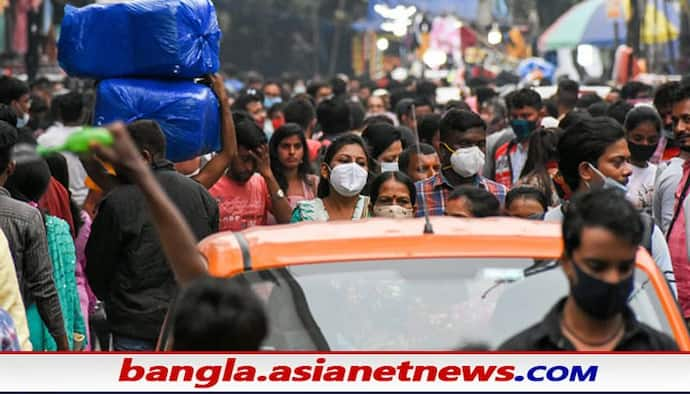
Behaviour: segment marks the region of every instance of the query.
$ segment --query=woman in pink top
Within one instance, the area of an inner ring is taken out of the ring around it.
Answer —
[[[319,178],[313,175],[307,151],[307,142],[304,132],[300,126],[294,123],[288,123],[277,129],[272,136],[269,148],[271,167],[273,173],[281,188],[287,196],[290,206],[294,209],[300,201],[315,199]]]

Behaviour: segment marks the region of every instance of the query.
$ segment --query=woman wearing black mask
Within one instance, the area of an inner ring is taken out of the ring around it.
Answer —
[[[661,136],[662,122],[657,112],[652,106],[640,105],[631,110],[626,117],[625,123],[626,137],[631,155],[632,173],[629,179],[627,196],[634,206],[647,214],[651,214],[655,180],[657,171],[657,166],[649,162],[656,149]]]

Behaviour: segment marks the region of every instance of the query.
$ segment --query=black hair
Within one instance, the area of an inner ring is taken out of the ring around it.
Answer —
[[[600,101],[593,104],[592,104],[586,108],[589,113],[592,117],[605,116],[609,108],[609,104],[605,101]]]
[[[323,162],[330,167],[331,163],[335,156],[344,146],[351,145],[359,145],[363,150],[365,154],[367,163],[372,163],[365,143],[362,138],[354,134],[345,134],[335,139],[328,147],[325,154]],[[323,199],[329,195],[330,191],[330,185],[329,180],[320,175],[320,180],[317,193],[319,198]]]
[[[303,157],[298,169],[298,174],[304,183],[308,183],[308,176],[311,172],[311,166],[306,138],[303,129],[298,124],[292,123],[287,123],[275,131],[269,143],[269,152],[272,171],[278,183],[283,190],[288,191],[288,181],[285,175],[285,170],[283,164],[279,161],[278,149],[282,141],[287,138],[294,136],[298,136],[303,147]]]
[[[663,107],[667,107],[673,105],[674,101],[674,96],[676,92],[682,85],[678,82],[668,82],[663,84],[658,87],[655,93],[653,102],[654,106],[658,109]]]
[[[510,96],[510,102],[509,107],[511,110],[523,108],[527,107],[531,107],[540,110],[542,107],[542,99],[540,95],[535,91],[528,88],[524,88],[517,91]]]
[[[367,126],[362,133],[362,137],[369,148],[369,153],[372,160],[377,160],[380,155],[394,143],[397,141],[402,141],[401,133],[394,127],[386,123],[372,123]]]
[[[55,97],[52,105],[55,111],[55,114],[65,123],[76,123],[82,120],[84,101],[83,96],[79,93],[75,92],[71,92]]]
[[[609,146],[625,138],[623,127],[613,119],[606,117],[585,119],[568,128],[560,139],[558,146],[559,160],[559,170],[569,187],[574,191],[578,189],[580,182],[579,165],[585,161],[595,165]]]
[[[18,120],[16,112],[9,105],[3,104],[0,103],[0,121],[4,121],[13,126],[17,126],[17,120]]]
[[[451,100],[446,103],[445,108],[444,106],[445,111],[449,111],[454,109],[456,110],[460,110],[471,111],[471,109],[469,105],[465,102],[461,100]]]
[[[316,111],[318,120],[322,128],[323,132],[327,135],[331,135],[343,133],[349,131],[351,128],[351,123],[350,108],[346,100],[339,98],[333,98],[322,101],[318,106]]]
[[[403,98],[396,104],[395,109],[395,113],[399,120],[402,120],[402,116],[410,116],[412,109],[415,104],[415,100],[412,98]]]
[[[312,82],[307,86],[306,91],[311,97],[315,97],[319,89],[330,86],[327,83],[323,82],[315,81],[317,82]]]
[[[641,242],[643,237],[643,224],[638,211],[626,198],[622,192],[602,189],[596,189],[576,195],[568,206],[562,225],[562,231],[565,250],[565,255],[571,257],[575,249],[580,246],[583,230],[588,227],[594,227],[603,228],[613,233],[617,238],[622,239],[634,246],[638,246]]]
[[[131,137],[138,149],[142,151],[146,150],[151,154],[154,159],[160,159],[165,157],[166,153],[166,138],[159,124],[153,120],[138,120],[128,125],[127,128]]]
[[[74,200],[71,197],[71,192],[69,188],[69,175],[67,162],[64,156],[58,153],[59,154],[53,154],[46,157],[46,161],[49,167],[51,175],[54,178],[65,188],[70,196],[70,211],[73,223],[75,227],[75,232],[78,233],[83,223],[80,212],[81,210]]]
[[[547,163],[551,161],[558,161],[559,157],[558,150],[559,141],[563,134],[563,130],[559,128],[542,128],[537,130],[530,136],[527,159],[520,174],[521,178],[531,175],[536,176],[543,188],[542,192],[551,199],[553,191],[551,177],[548,172]]]
[[[267,143],[267,139],[265,134],[256,124],[253,120],[246,119],[235,124],[237,139],[237,145],[245,148],[249,150],[253,150]]]
[[[16,164],[15,171],[9,177],[4,186],[10,193],[13,199],[25,202],[38,202],[45,193],[50,183],[51,173],[47,163],[43,158]]]
[[[634,108],[627,114],[624,124],[626,132],[629,133],[643,123],[647,122],[651,122],[654,126],[658,134],[660,134],[662,129],[662,121],[657,111],[651,106],[642,105]]]
[[[588,111],[577,108],[567,113],[560,121],[558,127],[564,130],[577,123],[583,120],[587,119],[591,119],[592,117]]]
[[[361,129],[364,125],[364,121],[366,116],[366,111],[362,105],[358,102],[350,101],[348,104],[350,111],[351,127],[353,130],[357,130]]]
[[[394,126],[394,124],[393,120],[389,117],[385,115],[372,115],[374,116],[369,116],[364,119],[363,122],[362,127],[365,127],[371,124],[378,123],[386,123],[392,126]]]
[[[418,151],[423,155],[429,155],[437,153],[433,146],[425,143],[421,143],[418,145],[416,144],[408,146],[401,154],[398,161],[399,165],[399,169],[407,174],[408,168],[413,155],[417,155]]]
[[[263,93],[256,89],[247,89],[240,94],[233,104],[232,109],[235,110],[241,110],[246,111],[249,104],[253,102],[260,102],[263,106],[264,97]]]
[[[19,80],[15,78],[7,76],[0,76],[0,103],[10,105],[12,101],[19,100],[22,96],[30,93],[29,87],[26,83]]]
[[[651,86],[638,81],[631,81],[622,86],[620,93],[622,100],[637,99],[640,94],[651,95],[652,90],[653,90]]]
[[[330,81],[330,85],[332,89],[335,96],[339,96],[343,95],[347,93],[347,83],[342,79],[338,77],[333,77]]]
[[[205,277],[195,281],[181,293],[173,314],[173,350],[178,351],[258,351],[268,332],[268,320],[261,302],[248,286],[241,285],[231,280],[209,277]]]
[[[472,128],[478,128],[486,129],[486,125],[479,115],[473,112],[464,110],[457,110],[453,109],[446,113],[441,120],[440,125],[440,137],[442,141],[446,141],[450,133],[456,132],[463,133]]]
[[[599,103],[604,101],[598,94],[594,93],[587,93],[582,96],[577,100],[576,107],[580,108],[587,109],[594,104]]]
[[[567,78],[566,78],[559,81],[557,86],[557,92],[559,93],[563,92],[574,93],[575,95],[579,94],[579,91],[580,87],[578,82]]]
[[[478,87],[475,91],[476,97],[477,97],[477,101],[480,106],[487,101],[497,96],[498,96],[497,92],[493,89],[489,87],[483,86],[482,87]]]
[[[505,206],[507,210],[515,200],[522,199],[528,199],[536,201],[542,206],[545,211],[547,210],[550,205],[545,194],[540,190],[536,188],[532,187],[524,186],[520,186],[510,190],[506,195]]]
[[[316,117],[315,109],[310,101],[303,99],[293,99],[288,102],[283,110],[286,123],[295,123],[301,126],[306,131]]]
[[[401,125],[394,128],[400,133],[403,147],[404,148],[411,145],[416,143],[416,137],[413,131],[409,128],[405,126]]]
[[[393,172],[384,172],[377,176],[370,184],[370,198],[372,205],[377,202],[382,185],[392,179],[406,186],[410,194],[410,201],[413,206],[416,205],[416,188],[412,179],[403,172],[399,171]]]
[[[633,105],[623,100],[620,100],[610,105],[607,112],[607,116],[612,118],[619,122],[622,126],[625,122],[626,115],[635,107]]]
[[[434,97],[436,93],[437,87],[432,81],[423,80],[416,83],[416,92],[418,96],[423,97],[428,97],[426,98]]]
[[[279,112],[283,112],[286,105],[286,103],[280,102],[282,103],[277,103],[272,106],[268,109],[267,114],[269,118],[273,116],[275,113]]]
[[[546,115],[554,118],[558,118],[559,116],[558,108],[554,99],[547,99],[542,101],[542,104],[546,111]]]
[[[460,186],[453,190],[448,197],[448,201],[451,201],[463,198],[467,201],[473,217],[478,218],[500,216],[500,204],[497,198],[493,194],[482,188],[473,186]]]
[[[17,144],[18,134],[15,126],[4,121],[0,120],[0,173],[4,173],[7,169],[12,158],[11,156],[13,147]]]
[[[675,92],[673,96],[673,104],[675,104],[690,99],[690,85],[681,85]]]

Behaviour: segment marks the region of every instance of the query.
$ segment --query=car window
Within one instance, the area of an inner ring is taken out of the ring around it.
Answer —
[[[264,348],[282,350],[417,350],[494,349],[507,339],[541,320],[551,307],[569,291],[567,281],[557,262],[528,259],[441,259],[433,260],[373,261],[306,265],[244,274],[237,279],[249,282],[266,306],[270,322],[270,332]],[[635,290],[631,296],[631,305],[639,320],[672,336],[671,330],[658,298],[645,273],[637,269]]]

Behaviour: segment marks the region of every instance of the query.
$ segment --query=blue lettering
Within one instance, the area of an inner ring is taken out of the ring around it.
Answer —
[[[598,366],[592,366],[588,367],[586,371],[583,371],[583,367],[579,366],[574,366],[571,373],[570,377],[570,381],[578,381],[582,382],[584,381],[588,381],[592,382],[596,380],[596,376],[598,371]]]
[[[535,372],[540,371],[545,371],[547,370],[546,366],[540,365],[541,366],[536,366],[529,369],[527,373],[527,377],[529,381],[539,382],[544,380],[544,377],[539,377],[535,375]]]
[[[568,378],[568,375],[569,371],[567,367],[561,366],[557,366],[553,367],[548,370],[546,375],[548,380],[554,382],[558,382]]]

